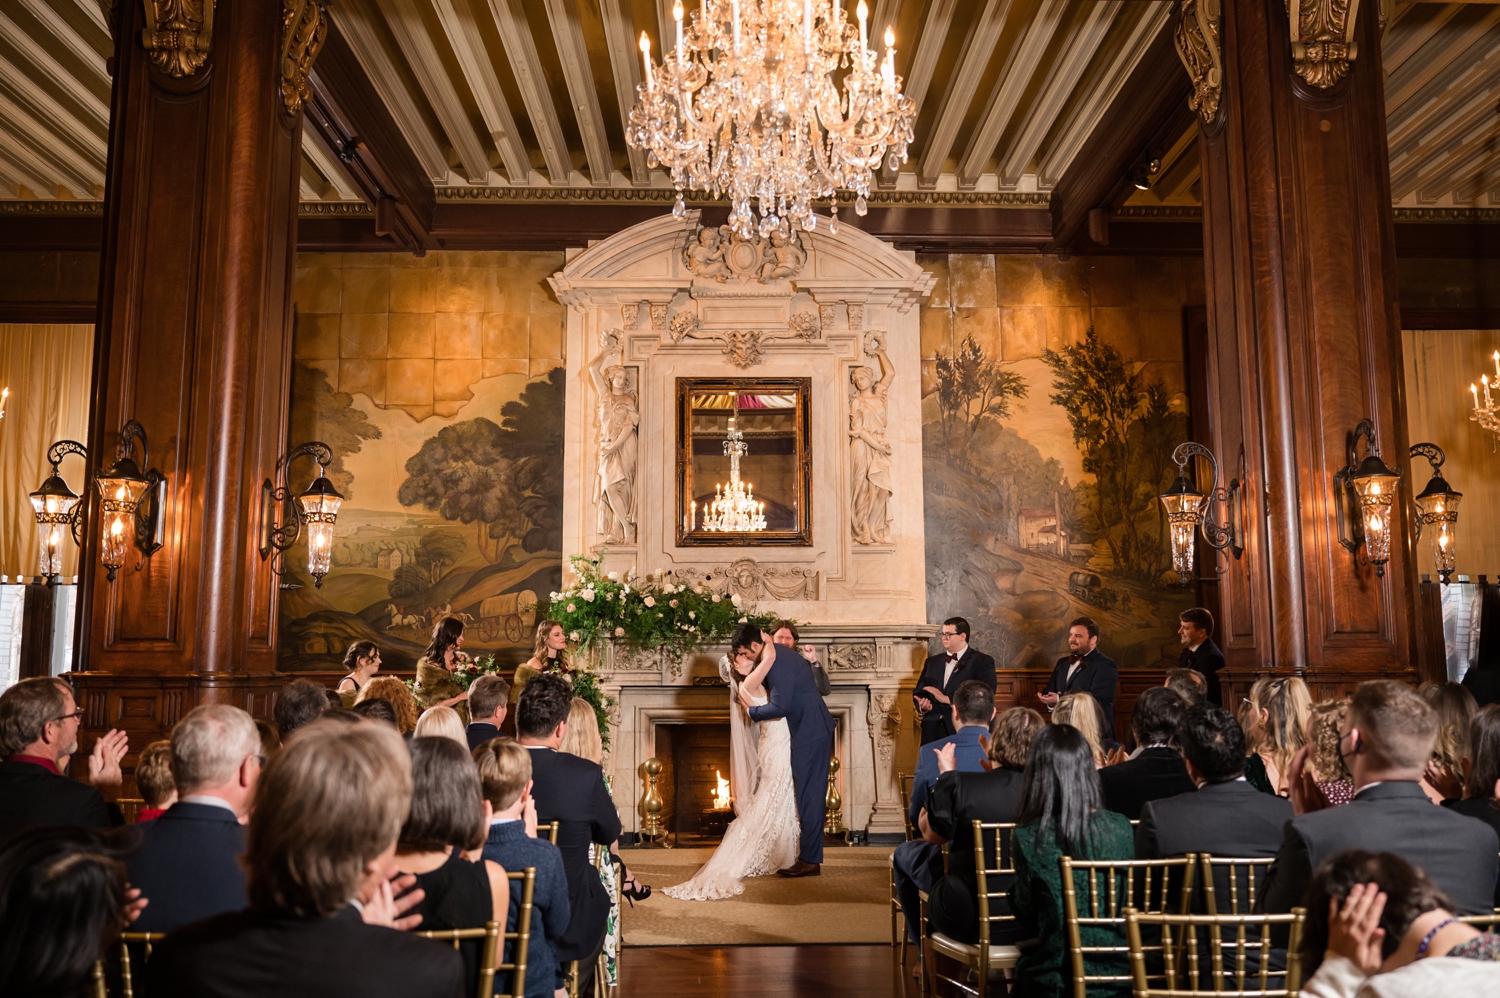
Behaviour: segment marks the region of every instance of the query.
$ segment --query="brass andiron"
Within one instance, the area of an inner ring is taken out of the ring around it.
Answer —
[[[667,837],[667,832],[661,827],[660,816],[663,806],[663,802],[657,788],[657,779],[663,767],[659,759],[653,757],[647,759],[642,765],[646,778],[646,793],[641,805],[644,816],[640,836],[641,844],[652,843],[659,843],[664,847],[670,847]]]
[[[837,785],[837,775],[840,769],[839,760],[835,754],[830,760],[828,783],[828,788],[825,799],[826,818],[825,823],[825,836],[843,837],[847,845],[850,838],[850,831],[844,825],[842,815],[842,798]]]

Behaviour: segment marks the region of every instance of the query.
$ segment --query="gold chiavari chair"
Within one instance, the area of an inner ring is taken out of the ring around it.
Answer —
[[[910,841],[921,837],[920,832],[910,819],[910,809],[914,780],[914,775],[897,772],[897,780],[901,803],[903,822],[905,830],[906,839]]]
[[[496,998],[524,998],[531,923],[533,910],[535,867],[526,867],[523,871],[506,873],[513,892],[519,887],[521,894],[515,931],[503,932],[502,947],[512,944],[509,961],[495,964],[491,979],[498,973],[511,972],[511,988],[508,993],[496,992]]]
[[[483,928],[440,930],[419,930],[412,933],[427,939],[442,942],[451,942],[455,950],[459,950],[463,941],[484,939],[484,943],[481,951],[476,998],[489,998],[493,993],[501,925],[490,920]]]
[[[1204,853],[1200,855],[1202,892],[1205,914],[1248,914],[1253,911],[1262,885],[1273,861],[1273,857],[1217,857]]]
[[[537,826],[537,833],[538,837],[545,835],[553,846],[557,844],[560,830],[560,821],[555,821]]]
[[[896,887],[893,863],[889,872],[889,899],[891,919],[891,942],[893,947],[898,947],[899,963],[904,967],[908,933],[902,925],[902,914]],[[910,821],[909,814],[911,793],[914,777],[898,771],[897,780],[901,803],[903,822],[907,841],[918,838],[919,834]]]
[[[141,810],[145,809],[146,803],[143,798],[118,798],[114,801],[120,809],[126,825],[134,824]]]
[[[122,932],[119,937],[118,946],[121,992],[123,998],[133,998],[134,988],[133,971],[137,969],[132,964],[131,945],[139,946],[143,963],[150,958],[155,943],[165,938],[166,933]]]
[[[1066,856],[1059,857],[1065,916],[1075,998],[1087,998],[1087,983],[1129,984],[1132,979],[1127,963],[1122,973],[1087,974],[1085,960],[1089,956],[1127,961],[1128,946],[1107,944],[1085,945],[1082,936],[1084,928],[1113,929],[1124,936],[1126,907],[1135,907],[1140,913],[1165,914],[1170,896],[1177,895],[1178,912],[1188,910],[1197,858],[1193,853],[1181,858],[1153,860],[1115,860],[1085,861]],[[1077,879],[1079,873],[1086,879],[1085,904],[1081,914]],[[1162,951],[1172,944],[1166,936],[1146,947],[1148,951]],[[1174,878],[1180,878],[1180,884],[1173,884]]]
[[[1021,952],[1015,945],[995,944],[993,940],[997,930],[1014,925],[1016,918],[1010,911],[1009,898],[1011,891],[1001,886],[1002,878],[1014,878],[1010,838],[1015,826],[1011,823],[986,823],[976,820],[973,824],[979,927],[978,944],[963,943],[944,934],[929,931],[927,927],[927,899],[924,893],[922,901],[923,994],[933,993],[938,981],[946,982],[962,993],[985,998],[990,970],[1015,967]],[[936,969],[933,957],[934,953],[975,969],[977,981],[973,987]]]
[[[1298,907],[1288,914],[1207,915],[1144,913],[1128,907],[1125,913],[1134,998],[1297,998],[1301,982],[1300,949],[1305,911]],[[1205,973],[1198,958],[1204,941],[1198,934],[1205,929],[1216,942],[1228,933],[1243,941],[1234,950],[1235,957],[1232,968],[1225,968],[1220,949],[1212,948],[1212,968]],[[1142,942],[1142,926],[1153,926],[1164,940],[1178,930],[1178,946],[1162,948],[1164,975],[1148,975],[1147,955],[1151,948]],[[1279,969],[1272,964],[1272,926],[1289,926],[1285,969]],[[1188,968],[1183,968],[1177,954],[1186,954]],[[1152,985],[1152,976],[1162,981],[1161,986]]]
[[[1460,916],[1459,920],[1464,923],[1475,927],[1483,931],[1495,931],[1500,930],[1500,907],[1490,913],[1475,915]]]

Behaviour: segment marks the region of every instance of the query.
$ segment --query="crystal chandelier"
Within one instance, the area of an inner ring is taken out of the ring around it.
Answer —
[[[906,159],[915,110],[894,70],[894,33],[886,28],[884,60],[867,47],[867,3],[859,0],[856,27],[832,0],[703,0],[691,26],[685,25],[681,0],[672,8],[676,26],[675,51],[653,66],[648,36],[640,36],[645,78],[631,113],[626,141],[647,151],[649,166],[667,166],[678,194],[673,214],[685,215],[684,189],[706,191],[715,199],[727,193],[731,201],[730,226],[744,239],[797,225],[810,231],[816,225],[812,202],[844,189],[856,192],[855,213],[865,215],[872,173],[885,163],[894,170]],[[836,207],[830,229],[836,231]]]
[[[1500,410],[1492,399],[1492,387],[1500,387],[1500,350],[1491,355],[1496,367],[1496,380],[1492,383],[1486,374],[1480,377],[1483,388],[1484,403],[1482,407],[1479,402],[1479,388],[1471,382],[1470,388],[1474,404],[1470,419],[1479,423],[1481,427],[1495,434],[1497,438],[1492,444],[1492,448],[1500,445]]]
[[[749,451],[741,432],[737,427],[737,408],[730,417],[727,436],[723,446],[725,455],[730,458],[730,482],[726,485],[716,485],[715,497],[705,508],[703,527],[707,531],[742,533],[766,530],[764,503],[754,500],[752,487],[740,479],[740,458]]]

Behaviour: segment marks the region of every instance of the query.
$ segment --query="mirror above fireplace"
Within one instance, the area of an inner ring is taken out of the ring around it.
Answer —
[[[678,378],[677,383],[677,543],[682,546],[804,546],[812,544],[810,425],[811,378]]]

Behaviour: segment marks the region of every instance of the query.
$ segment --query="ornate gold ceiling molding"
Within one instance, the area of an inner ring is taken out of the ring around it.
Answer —
[[[1357,43],[1353,39],[1359,0],[1286,0],[1291,30],[1291,47],[1296,72],[1310,85],[1323,89],[1332,87],[1347,74],[1350,62],[1354,61],[1358,53]]]
[[[89,216],[102,215],[102,201],[68,200],[0,200],[0,215],[50,215]]]
[[[1500,223],[1500,207],[1463,207],[1409,208],[1395,207],[1393,211],[1394,220],[1399,223],[1427,222],[1464,224],[1487,223]],[[1116,220],[1124,219],[1166,221],[1202,220],[1202,208],[1198,206],[1161,206],[1127,205],[1113,211],[1111,217]]]
[[[348,217],[373,216],[374,212],[368,204],[362,201],[337,202],[333,201],[301,201],[299,205],[298,215],[308,217],[324,217],[331,216]]]
[[[1221,15],[1221,0],[1181,0],[1179,21],[1174,33],[1174,46],[1192,81],[1193,91],[1188,100],[1189,107],[1197,112],[1205,124],[1211,124],[1217,115],[1222,95],[1222,70],[1220,33]]]
[[[511,203],[549,203],[672,204],[676,194],[671,188],[492,187],[446,186],[436,188],[438,202],[457,203],[483,201]],[[917,206],[1046,208],[1051,204],[1047,193],[932,191],[873,191],[867,200],[870,206]],[[684,199],[691,205],[724,204],[728,202],[703,196],[695,197],[690,191]],[[852,197],[839,199],[840,206],[854,201]]]
[[[1487,207],[1399,208],[1394,208],[1394,219],[1399,222],[1500,223],[1500,207]]]
[[[1167,221],[1202,220],[1202,207],[1193,205],[1153,206],[1127,205],[1116,209],[1111,214],[1112,219],[1152,220]]]
[[[308,80],[314,62],[326,39],[328,28],[328,14],[316,0],[283,0],[283,41],[280,56],[280,85],[283,103],[288,114],[296,116],[305,102],[313,97]]]
[[[146,23],[141,35],[141,42],[151,61],[160,70],[175,78],[190,76],[202,68],[208,57],[211,43],[215,0],[143,0]]]

